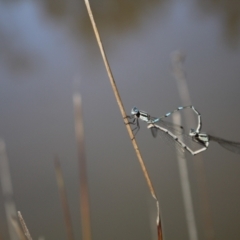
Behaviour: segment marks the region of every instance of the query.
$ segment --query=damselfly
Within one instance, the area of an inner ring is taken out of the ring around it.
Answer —
[[[179,107],[175,110],[171,112],[166,113],[164,116],[158,118],[156,117],[150,116],[147,112],[140,110],[136,107],[133,107],[131,111],[131,115],[126,117],[130,120],[128,124],[135,125],[135,128],[131,129],[134,133],[135,136],[137,132],[138,132],[140,128],[139,119],[149,124],[155,124],[157,123],[162,125],[168,127],[172,128],[174,131],[180,134],[183,133],[183,127],[164,120],[168,117],[178,111],[188,108],[190,108],[197,114],[198,118],[198,122],[201,123],[201,117],[198,113],[193,106],[186,106],[184,107]],[[196,131],[199,131],[201,128],[201,124],[197,126]],[[154,132],[152,132],[152,133],[154,137]]]
[[[156,137],[158,131],[164,132],[177,142],[181,147],[189,152],[193,155],[195,155],[207,149],[210,141],[214,141],[218,143],[226,149],[235,153],[240,154],[240,143],[223,139],[218,137],[213,136],[209,134],[201,132],[202,124],[201,116],[199,112],[192,106],[187,106],[183,107],[179,107],[163,116],[158,118],[150,116],[147,112],[142,111],[135,107],[131,111],[131,116],[126,116],[131,120],[133,120],[128,123],[136,126],[133,130],[135,136],[140,128],[139,119],[149,124],[148,126],[151,130],[153,136]],[[188,108],[193,110],[197,116],[198,120],[197,129],[191,129],[188,135],[192,140],[193,142],[198,143],[201,148],[197,150],[192,149],[184,143],[178,135],[185,133],[183,127],[163,120],[176,112]],[[170,128],[174,129],[171,131],[168,129]]]
[[[183,109],[190,108],[195,111],[195,109],[191,106],[187,106],[185,107],[180,107],[177,109],[164,115],[164,116],[158,118],[156,117],[150,116],[147,112],[140,110],[136,107],[132,108],[131,112],[131,116],[126,117],[130,120],[129,123],[130,124],[135,126],[132,130],[134,134],[134,136],[136,135],[140,128],[139,120],[141,120],[145,122],[151,126],[151,131],[153,136],[156,137],[157,135],[157,129],[158,129],[165,133],[173,139],[180,145],[182,149],[189,149],[179,138],[174,134],[181,135],[185,132],[182,126],[166,121],[165,119],[175,112],[179,111]],[[198,125],[197,129],[198,131],[199,127]]]

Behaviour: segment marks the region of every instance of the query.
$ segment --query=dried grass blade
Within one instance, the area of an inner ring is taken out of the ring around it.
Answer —
[[[79,178],[80,184],[80,188],[79,192],[80,196],[80,208],[81,216],[83,240],[91,240],[90,214],[89,196],[88,191],[87,175],[86,158],[85,156],[84,137],[83,123],[82,110],[81,98],[80,94],[74,94],[73,99],[74,108],[75,122],[75,130],[78,152],[78,158],[79,168],[80,180]]]
[[[32,240],[32,238],[25,222],[20,211],[18,211],[18,217],[22,227],[24,233],[27,239],[28,240]]]
[[[11,220],[12,225],[15,230],[15,231],[17,235],[20,240],[26,240],[26,239],[21,228],[20,227],[18,222],[16,218],[14,217],[12,217]]]
[[[160,231],[162,231],[161,224],[160,218],[159,203],[153,186],[150,178],[143,160],[136,141],[133,134],[130,126],[126,117],[126,113],[119,93],[116,84],[106,55],[104,49],[94,18],[91,9],[90,5],[88,0],[85,0],[85,2],[90,19],[98,44],[101,53],[106,69],[115,97],[117,102],[125,124],[131,140],[140,164],[144,175],[151,193],[152,197],[156,200],[157,210],[157,227],[158,231]],[[158,240],[162,240],[162,232],[161,233],[161,234],[158,232]]]
[[[62,171],[60,162],[57,156],[56,156],[54,160],[54,164],[57,182],[58,187],[63,210],[65,223],[67,235],[67,239],[70,240],[74,240],[74,237],[72,224],[70,211],[68,203],[67,195],[65,185]]]

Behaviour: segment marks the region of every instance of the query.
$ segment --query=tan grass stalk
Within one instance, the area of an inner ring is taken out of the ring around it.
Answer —
[[[178,152],[177,150],[176,156],[177,154],[178,170],[179,170],[180,182],[182,190],[182,194],[185,213],[186,219],[187,228],[189,237],[190,240],[198,240],[198,235],[196,223],[196,219],[194,210],[190,183],[187,165],[187,162],[186,157],[184,152]],[[180,57],[179,53],[174,53],[172,59],[172,65],[174,76],[175,76],[181,101],[184,106],[189,104],[190,99],[188,90],[183,82],[185,80],[184,76],[184,72],[179,67],[176,61],[177,57],[181,58]],[[181,125],[181,115],[178,113],[177,115],[173,116],[173,122],[176,124]],[[188,120],[191,117],[193,116],[188,116]],[[193,126],[192,124],[188,126]]]
[[[26,239],[20,226],[19,225],[18,220],[17,222],[17,218],[13,217],[12,216],[11,221],[12,225],[17,235],[19,240],[26,240]]]
[[[80,94],[75,93],[73,97],[74,110],[75,120],[75,130],[78,152],[78,160],[79,168],[80,180],[79,178],[80,184],[79,182],[80,186],[79,192],[80,196],[80,208],[81,216],[82,228],[82,232],[83,240],[91,240],[90,214],[89,196],[88,191],[87,174],[86,159],[85,155],[84,136],[83,124],[82,107]]]
[[[56,156],[54,160],[54,164],[56,176],[57,183],[59,191],[60,198],[61,200],[62,208],[64,216],[65,225],[66,229],[67,237],[68,240],[74,240],[74,237],[72,224],[69,206],[68,203],[67,195],[65,185],[62,171],[60,162],[58,156]]]
[[[200,202],[202,202],[205,233],[206,240],[215,240],[212,218],[209,201],[207,185],[204,166],[202,156],[203,155],[199,154],[194,157],[194,165],[196,173],[199,188],[199,192]],[[172,54],[172,67],[173,73],[175,77],[177,86],[181,101],[184,106],[191,104],[190,94],[187,83],[186,74],[184,69],[184,65],[185,55],[179,51],[177,51]],[[191,201],[190,190],[190,185],[187,175],[186,177],[187,171],[187,164],[183,164],[186,166],[182,166],[183,170],[182,171],[186,173],[181,177],[185,180],[182,180],[182,184],[184,184],[183,188],[185,188],[185,205],[186,215],[188,219],[188,227],[191,239],[196,239],[194,231],[196,232],[196,226],[192,225],[195,223],[194,216],[191,212],[193,212],[193,209],[190,209],[191,204],[188,203]],[[193,115],[190,115],[186,120],[186,124],[189,126],[193,126],[194,122]],[[189,185],[189,193],[186,193],[187,185]],[[185,159],[183,162],[181,158],[181,163],[184,163]]]
[[[90,19],[98,44],[101,53],[105,66],[113,91],[117,102],[125,124],[131,140],[137,156],[139,162],[146,180],[150,191],[152,196],[156,201],[157,211],[157,222],[158,240],[162,240],[162,230],[160,217],[159,204],[155,191],[150,178],[143,160],[136,141],[133,134],[130,126],[126,117],[127,116],[119,93],[116,84],[106,55],[104,49],[94,18],[91,9],[90,5],[88,0],[85,0],[85,2]]]
[[[8,227],[9,237],[10,240],[16,240],[17,238],[17,234],[14,228],[13,227],[12,221],[12,217],[17,218],[17,212],[15,203],[14,198],[14,194],[12,184],[11,175],[9,165],[9,160],[7,154],[6,147],[5,143],[3,139],[0,139],[0,180],[2,192],[2,194],[4,198],[4,205],[6,216],[7,223]]]
[[[32,238],[25,222],[20,211],[16,212],[18,213],[18,217],[22,227],[24,233],[27,239],[28,240],[32,240]]]

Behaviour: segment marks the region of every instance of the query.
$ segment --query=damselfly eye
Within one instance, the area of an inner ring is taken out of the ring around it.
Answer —
[[[136,115],[139,111],[137,107],[133,107],[131,111],[132,116],[133,115]]]
[[[192,136],[196,136],[196,131],[194,129],[190,129],[189,135]]]

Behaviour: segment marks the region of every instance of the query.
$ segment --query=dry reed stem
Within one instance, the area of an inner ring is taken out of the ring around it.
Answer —
[[[200,201],[203,207],[203,213],[205,232],[205,236],[207,240],[214,240],[215,238],[211,212],[210,207],[207,184],[206,179],[204,165],[202,155],[199,154],[194,157],[195,158],[194,165],[197,177],[199,187],[199,191]],[[184,68],[184,61],[186,56],[181,51],[175,51],[172,55],[172,67],[173,73],[175,77],[181,101],[183,105],[189,105],[191,102],[190,94],[187,83],[186,74]],[[187,125],[192,126],[194,121],[191,115],[186,121]]]
[[[198,233],[196,223],[196,219],[194,210],[189,177],[186,157],[184,152],[177,152],[177,159],[179,174],[182,193],[184,208],[185,212],[186,222],[189,238],[189,239],[194,240],[198,240]],[[172,63],[173,72],[175,76],[178,89],[181,101],[183,106],[189,105],[190,101],[189,91],[185,84],[182,83],[185,81],[185,74],[182,67],[180,69],[178,62],[184,59],[183,55],[175,52],[172,57]],[[181,125],[182,118],[178,112],[178,115],[173,116],[173,123]],[[188,115],[188,120],[193,115]],[[194,126],[191,124],[186,124],[190,126]],[[181,136],[178,137],[181,139]]]
[[[6,216],[7,223],[8,227],[9,239],[17,239],[17,234],[14,229],[12,223],[12,217],[17,218],[17,212],[15,203],[14,198],[14,194],[12,185],[11,174],[9,165],[9,161],[6,149],[6,145],[3,139],[0,139],[0,181],[1,185],[2,195],[4,198],[4,205]]]
[[[26,240],[26,239],[21,228],[20,227],[18,222],[16,218],[14,217],[12,217],[11,220],[12,225],[19,239],[20,240]]]
[[[157,211],[157,220],[158,239],[161,240],[162,238],[162,230],[160,217],[159,202],[156,195],[155,191],[150,178],[143,160],[136,141],[133,134],[130,126],[128,123],[127,116],[119,93],[112,73],[110,66],[108,62],[100,36],[91,10],[90,5],[88,0],[85,0],[85,2],[92,25],[98,44],[101,53],[107,72],[113,91],[117,102],[125,124],[131,140],[137,156],[139,162],[146,180],[150,191],[152,196],[156,201]]]
[[[16,212],[18,213],[18,217],[22,227],[24,233],[27,239],[28,240],[32,240],[32,238],[25,222],[20,211]]]
[[[79,178],[80,183],[80,187],[79,191],[80,197],[80,208],[81,216],[82,228],[82,232],[83,240],[91,240],[90,214],[89,197],[88,190],[87,175],[86,158],[85,156],[84,137],[83,123],[82,110],[81,98],[80,94],[74,94],[73,99],[74,108],[75,122],[75,130],[78,152],[78,158],[79,168],[80,180]]]
[[[54,160],[54,164],[56,176],[57,183],[60,197],[63,211],[65,224],[67,235],[67,239],[70,240],[74,240],[74,237],[72,224],[69,206],[68,203],[67,195],[62,171],[60,162],[58,156],[56,156]]]

